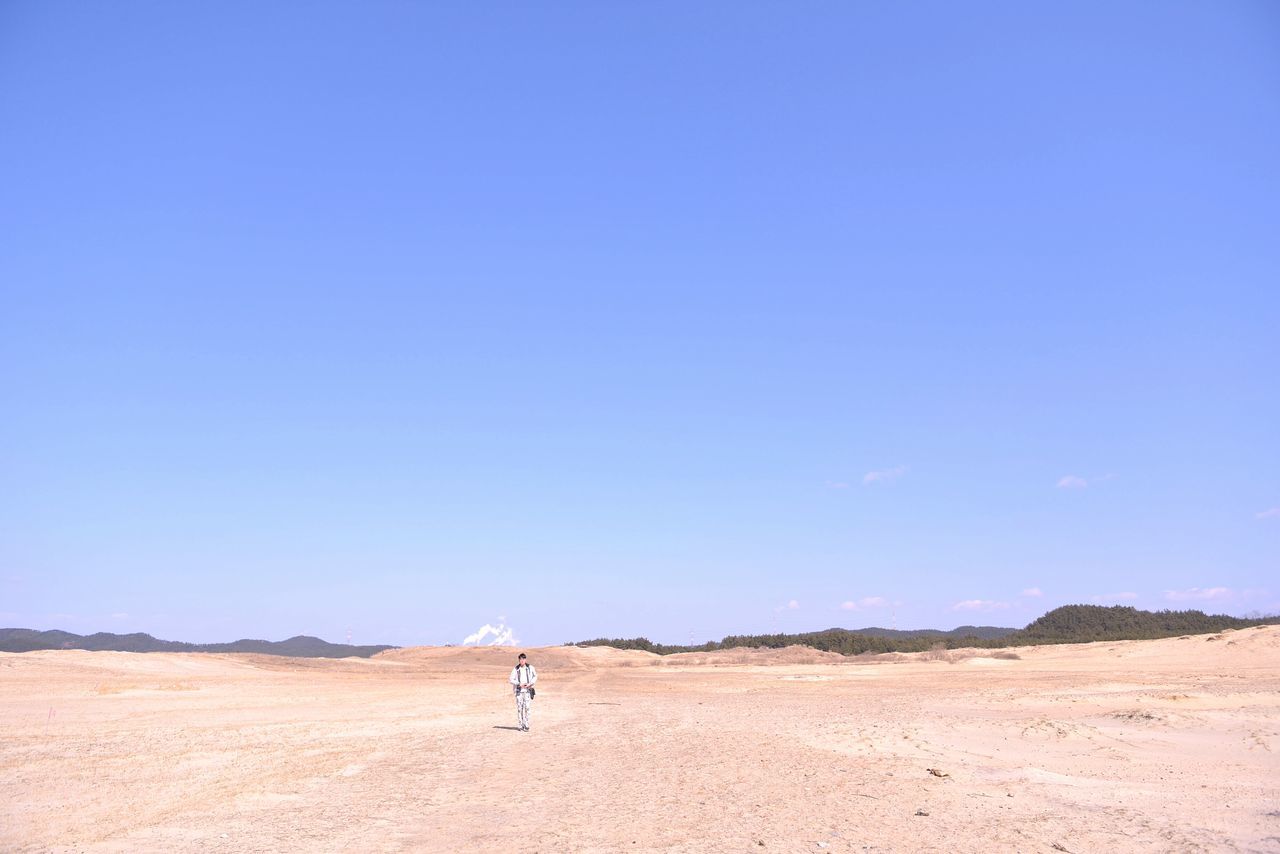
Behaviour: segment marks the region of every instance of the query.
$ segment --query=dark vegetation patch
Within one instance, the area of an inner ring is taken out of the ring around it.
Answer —
[[[810,633],[727,636],[722,641],[689,646],[654,643],[645,638],[601,638],[567,645],[586,646],[607,646],[619,649],[635,649],[661,654],[718,650],[743,647],[778,648],[798,644],[845,655],[870,653],[921,652],[960,648],[1005,648],[1031,645],[1150,639],[1206,634],[1280,623],[1280,616],[1274,615],[1250,619],[1206,614],[1198,610],[1149,612],[1126,606],[1069,605],[1056,608],[1021,629],[965,626],[950,631],[930,630],[850,629],[834,628]]]

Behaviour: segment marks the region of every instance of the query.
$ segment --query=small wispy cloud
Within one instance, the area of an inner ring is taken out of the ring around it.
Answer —
[[[1255,518],[1261,520],[1275,518],[1280,518],[1280,506],[1261,511],[1255,514]]]
[[[1022,590],[1020,595],[1023,597],[1042,597],[1043,593],[1041,589],[1037,587],[1030,587]]]
[[[1088,487],[1088,482],[1085,478],[1074,475],[1065,475],[1058,480],[1056,487],[1060,489],[1082,489]]]
[[[124,612],[117,612],[110,614],[110,618],[117,620],[126,620],[129,618],[129,614]]]
[[[1133,600],[1138,598],[1138,594],[1134,592],[1119,592],[1117,593],[1100,594],[1089,597],[1093,603],[1098,604],[1109,602],[1126,601]]]
[[[848,482],[827,480],[825,483],[826,488],[831,489],[847,489],[849,485]]]
[[[952,606],[952,610],[957,611],[988,611],[1005,609],[1010,607],[1010,603],[1001,601],[977,599],[971,599],[958,602]]]
[[[899,465],[891,468],[886,469],[869,471],[863,477],[862,481],[864,485],[870,485],[878,483],[886,483],[891,482],[903,476],[908,470],[906,466]]]
[[[1216,600],[1228,598],[1232,596],[1231,588],[1221,587],[1203,588],[1193,587],[1181,590],[1165,590],[1165,598],[1171,601],[1189,601]]]
[[[875,596],[871,597],[864,597],[858,600],[849,600],[841,603],[839,607],[841,610],[852,611],[870,608],[886,607],[889,603],[884,597]]]
[[[790,610],[798,610],[800,606],[799,602],[795,599],[791,599],[786,603],[773,608],[775,612],[780,612]]]

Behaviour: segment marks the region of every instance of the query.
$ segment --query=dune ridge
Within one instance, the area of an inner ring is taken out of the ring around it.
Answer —
[[[132,851],[487,850],[515,845],[545,851],[992,851],[1280,850],[1280,626],[1162,639],[1018,648],[1015,659],[984,648],[846,658],[806,648],[740,649],[664,656],[605,648],[550,647],[528,651],[541,673],[532,734],[517,733],[506,674],[516,651],[506,648],[421,647],[386,651],[368,659],[289,659],[271,655],[52,651],[0,655],[0,846],[13,851]],[[532,841],[522,829],[528,815],[539,817]]]

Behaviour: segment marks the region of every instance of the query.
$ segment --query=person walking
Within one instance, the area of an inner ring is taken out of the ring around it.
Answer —
[[[534,685],[538,678],[536,670],[532,665],[528,663],[526,655],[522,652],[518,657],[517,665],[512,670],[509,680],[514,690],[519,728],[522,732],[528,732],[530,728],[530,719],[531,703],[535,695]]]

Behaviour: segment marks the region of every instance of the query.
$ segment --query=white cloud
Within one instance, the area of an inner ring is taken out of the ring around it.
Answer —
[[[851,600],[841,603],[839,607],[842,610],[853,611],[868,608],[886,607],[889,603],[884,597],[874,596],[872,597],[864,597],[856,601]]]
[[[1273,507],[1255,514],[1255,518],[1258,519],[1280,518],[1280,506],[1276,507]]]
[[[487,623],[481,627],[474,633],[468,636],[462,641],[462,645],[513,646],[517,644],[513,629],[505,625],[505,621],[500,620],[499,625],[494,626]],[[487,640],[491,635],[493,639]]]
[[[1020,595],[1023,597],[1042,597],[1043,593],[1041,589],[1037,587],[1031,587],[1023,590]]]
[[[830,489],[846,489],[850,485],[846,482],[840,481],[833,481],[829,480],[825,482],[826,487]]]
[[[866,473],[863,477],[862,481],[864,485],[869,485],[877,483],[885,483],[893,481],[903,476],[907,471],[907,466],[896,466],[888,469],[874,470]]]
[[[115,612],[110,615],[111,619],[121,620],[125,620],[129,618],[129,614],[124,612]]]
[[[952,606],[952,610],[958,611],[963,610],[986,611],[1005,609],[1010,607],[1010,603],[990,600],[972,599],[959,602]]]
[[[787,610],[796,610],[800,608],[799,601],[792,599],[786,603],[775,608],[774,611],[779,612]]]
[[[1074,475],[1065,475],[1059,479],[1056,485],[1058,489],[1082,489],[1088,487],[1088,482],[1085,478]]]
[[[1098,603],[1133,600],[1138,598],[1138,594],[1134,592],[1119,592],[1117,593],[1102,594],[1091,596],[1091,602]]]
[[[1203,588],[1194,587],[1183,590],[1165,590],[1165,598],[1172,601],[1217,600],[1231,597],[1232,591],[1228,588],[1223,587]]]

